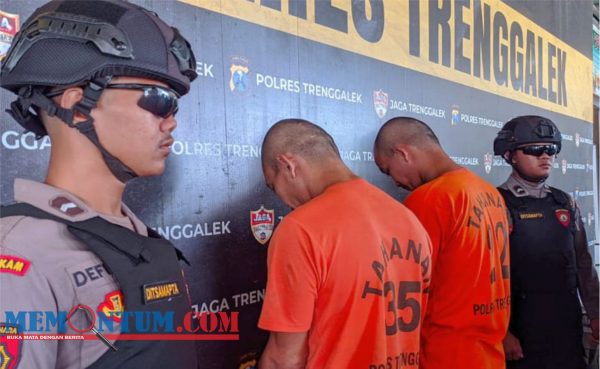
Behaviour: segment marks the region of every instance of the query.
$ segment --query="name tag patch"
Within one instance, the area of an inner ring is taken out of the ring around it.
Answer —
[[[539,212],[535,212],[531,213],[519,213],[519,217],[521,220],[536,219],[540,219],[544,218],[544,217],[543,213]]]
[[[162,282],[144,285],[143,287],[144,303],[146,304],[156,302],[161,300],[170,299],[181,295],[180,288],[177,282],[174,281],[170,282]]]

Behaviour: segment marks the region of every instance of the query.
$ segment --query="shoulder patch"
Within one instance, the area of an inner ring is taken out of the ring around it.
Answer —
[[[9,339],[7,335],[15,335],[19,334],[18,330],[16,326],[0,323],[0,368],[5,369],[15,369],[20,360],[22,340],[20,339]]]
[[[526,194],[527,192],[522,186],[518,185],[514,185],[512,188],[512,192],[516,195],[518,196],[522,196]]]
[[[560,224],[566,228],[569,226],[571,220],[571,216],[569,211],[566,209],[556,209],[555,212],[556,217]]]
[[[85,210],[81,209],[78,205],[71,200],[64,196],[59,196],[52,199],[49,204],[52,207],[58,210],[62,213],[67,215],[73,217],[85,212]]]
[[[0,254],[0,273],[8,273],[13,274],[19,276],[24,276],[27,272],[31,263],[26,259],[10,255]]]

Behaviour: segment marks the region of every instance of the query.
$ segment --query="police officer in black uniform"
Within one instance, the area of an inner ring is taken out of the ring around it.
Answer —
[[[25,22],[10,48],[0,70],[0,85],[18,96],[7,111],[23,127],[41,137],[48,134],[52,142],[51,156],[46,181],[42,183],[17,179],[15,183],[15,204],[2,207],[0,226],[0,366],[20,369],[83,368],[164,368],[193,369],[197,367],[195,343],[189,340],[157,339],[127,340],[117,334],[178,334],[191,314],[190,300],[180,263],[185,260],[181,252],[144,225],[121,201],[126,181],[136,177],[162,174],[171,145],[179,97],[185,95],[196,76],[196,62],[189,44],[176,29],[163,22],[156,14],[136,5],[118,0],[75,1],[57,0],[40,7]],[[27,333],[32,326],[23,320],[16,323],[7,317],[32,311],[52,333],[85,333],[98,326],[100,316],[115,324],[102,340],[57,340],[8,342],[6,333]],[[60,312],[68,312],[68,325],[49,318],[60,316]]]
[[[585,368],[582,341],[582,326],[580,298],[592,322],[593,336],[598,339],[598,278],[588,248],[585,232],[577,205],[567,193],[546,184],[556,156],[561,151],[561,133],[551,120],[538,116],[519,116],[506,123],[494,141],[494,153],[501,156],[514,168],[507,181],[499,187],[508,207],[512,224],[510,243],[512,310],[510,325],[504,344],[508,369],[576,369]]]

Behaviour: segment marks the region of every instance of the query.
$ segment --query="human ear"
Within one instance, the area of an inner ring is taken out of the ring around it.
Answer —
[[[297,164],[295,155],[288,153],[284,154],[280,154],[276,156],[276,163],[277,161],[278,170],[283,171],[288,174],[289,174],[291,178],[295,178],[297,174],[298,165]]]
[[[72,87],[65,90],[62,94],[57,97],[58,101],[57,102],[60,107],[66,109],[71,109],[78,103],[82,100],[83,96],[83,89],[80,87]],[[75,111],[73,117],[74,123],[78,123],[86,120],[87,119],[83,114],[78,111]]]

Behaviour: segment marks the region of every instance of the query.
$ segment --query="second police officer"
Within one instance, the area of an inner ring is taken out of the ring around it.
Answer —
[[[512,167],[512,174],[499,188],[509,210],[512,223],[510,239],[512,310],[509,331],[504,341],[508,369],[541,369],[563,368],[577,369],[584,368],[582,340],[582,313],[579,296],[592,322],[593,337],[598,338],[598,279],[588,248],[586,236],[579,210],[574,200],[562,190],[549,186],[546,182],[553,168],[554,161],[561,148],[561,133],[552,121],[541,116],[518,116],[505,124],[494,141],[494,154],[502,156]]]

